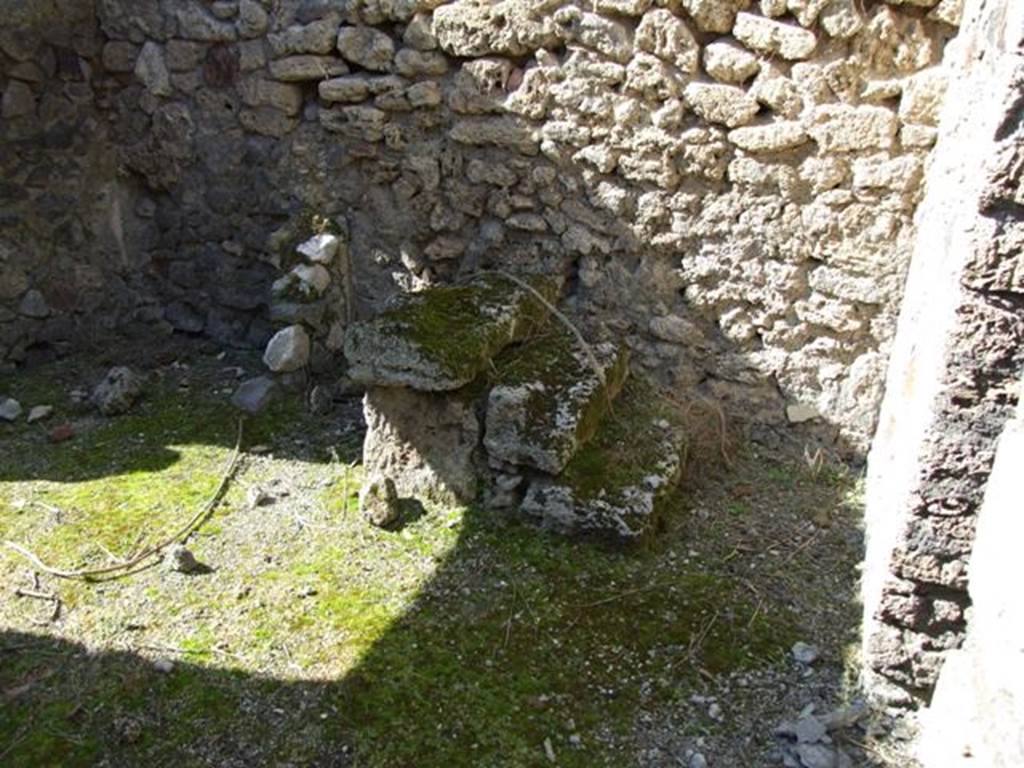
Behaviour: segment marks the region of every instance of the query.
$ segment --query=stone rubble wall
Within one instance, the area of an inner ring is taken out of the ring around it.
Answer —
[[[963,32],[951,49],[951,61],[961,75],[951,87],[942,115],[937,148],[917,222],[918,236],[897,331],[878,431],[869,454],[866,508],[867,551],[863,582],[865,610],[864,654],[869,686],[880,696],[905,703],[929,698],[945,658],[962,643],[971,601],[972,557],[978,516],[992,469],[998,437],[1017,406],[1024,361],[1024,48],[1024,6],[992,0],[968,0]]]
[[[275,326],[304,323],[323,354],[344,320],[376,309],[389,296],[488,267],[555,272],[570,278],[575,309],[599,318],[631,343],[635,365],[683,393],[697,388],[725,402],[731,412],[764,423],[810,421],[854,451],[863,451],[872,432],[914,230],[913,218],[947,80],[940,61],[959,21],[960,0],[613,0],[573,3],[548,0],[218,0],[96,0],[104,46],[90,56],[90,77],[119,176],[137,189],[137,201],[121,213],[125,229],[142,231],[129,250],[142,272],[163,304],[155,325],[238,344],[264,344]],[[344,309],[312,290],[303,302],[275,296],[271,286],[298,263],[291,232],[315,215],[335,223],[346,233],[346,257],[331,281],[346,280]],[[5,73],[4,98],[24,90]]]
[[[1024,581],[1024,568],[1019,553],[1019,543],[1024,535],[1024,517],[1020,513],[1020,468],[1024,463],[1024,419],[1019,411],[1016,419],[1007,424],[998,442],[990,480],[978,515],[977,536],[969,571],[969,589],[972,605],[964,647],[949,654],[942,668],[930,707],[923,713],[919,757],[924,768],[970,768],[977,766],[1008,768],[1024,765],[1024,605],[1015,586]]]
[[[0,0],[0,301],[0,368],[68,351],[75,340],[112,329],[145,314],[142,256],[138,247],[143,227],[125,218],[134,204],[134,185],[120,174],[101,104],[105,97],[101,60],[103,41],[92,0]],[[150,307],[158,318],[160,307]]]

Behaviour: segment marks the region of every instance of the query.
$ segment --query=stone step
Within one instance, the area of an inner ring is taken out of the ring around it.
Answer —
[[[513,467],[529,467],[554,475],[562,471],[582,444],[592,437],[628,375],[628,349],[623,345],[608,342],[590,345],[590,354],[562,325],[552,325],[548,332],[517,347],[507,349],[495,362],[497,384],[489,392],[486,408],[484,444],[492,467],[506,471]]]
[[[361,384],[373,386],[407,386],[420,391],[451,391],[468,384],[490,365],[493,358],[508,345],[526,338],[547,321],[549,309],[534,293],[512,279],[488,273],[465,284],[432,288],[403,298],[399,305],[387,310],[368,322],[354,324],[347,332],[344,347],[351,378]],[[553,278],[533,276],[524,280],[550,303],[557,301],[560,284]]]
[[[680,477],[685,460],[686,449],[685,436],[678,416],[671,407],[661,401],[649,385],[635,378],[628,381],[592,440],[583,445],[559,475],[534,477],[528,486],[520,508],[523,513],[540,521],[542,525],[566,533],[590,534],[621,540],[636,540],[654,529],[661,505]]]

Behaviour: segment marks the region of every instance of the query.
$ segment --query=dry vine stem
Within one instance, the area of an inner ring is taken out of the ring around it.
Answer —
[[[103,577],[114,579],[128,575],[136,566],[192,533],[203,521],[222,498],[227,486],[237,467],[241,452],[244,418],[240,416],[235,446],[230,460],[215,491],[209,499],[189,521],[179,529],[156,545],[150,546],[131,558],[110,566],[89,569],[63,570],[47,565],[33,552],[15,542],[5,541],[4,545],[13,550],[28,560],[39,570],[58,578],[87,581]]]
[[[559,310],[536,289],[524,281],[511,274],[501,270],[485,270],[484,274],[491,273],[509,280],[530,293],[562,323],[574,336],[587,357],[590,364],[603,387],[606,385],[606,379],[603,371],[590,344],[586,340],[578,329],[566,315]],[[609,407],[611,406],[609,393]]]

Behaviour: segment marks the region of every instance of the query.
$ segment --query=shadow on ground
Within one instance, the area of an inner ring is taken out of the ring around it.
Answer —
[[[856,632],[855,567],[860,557],[854,511],[843,502],[853,482],[845,473],[810,475],[793,459],[778,461],[747,452],[730,472],[690,477],[673,502],[665,532],[644,548],[623,551],[562,539],[484,510],[432,511],[395,532],[369,531],[349,504],[313,540],[291,530],[287,518],[234,512],[222,523],[229,538],[233,527],[250,526],[236,560],[221,559],[212,573],[167,585],[174,576],[155,568],[124,588],[136,611],[149,611],[153,626],[135,625],[117,609],[118,587],[95,587],[54,624],[45,624],[48,605],[18,613],[0,639],[0,763],[13,766],[169,765],[238,766],[538,766],[550,764],[550,753],[563,766],[637,765],[635,734],[638,715],[672,710],[736,671],[784,665],[792,641],[810,634],[825,651],[825,663],[841,667],[843,648]],[[175,444],[212,445],[222,456],[229,446],[234,416],[221,402],[206,413],[175,384],[165,399],[153,396],[137,415],[152,429],[128,416],[92,433],[92,448],[138,435],[138,445],[90,465],[87,450],[64,462],[22,457],[14,470],[5,463],[1,479],[60,481],[73,487],[122,476],[141,477],[175,466]],[[281,459],[328,466],[329,448],[348,445],[287,408],[252,427],[247,445],[266,439],[280,447]],[[161,589],[187,603],[191,585],[224,584],[245,579],[251,596],[207,601],[189,614],[233,642],[173,645],[160,632],[173,635],[183,618],[175,605],[159,603]],[[688,725],[694,737],[732,727],[700,717]],[[4,450],[53,450],[24,432]],[[291,580],[312,586],[297,598]],[[152,661],[162,656],[175,662],[170,670]],[[23,564],[11,563],[6,575],[22,574]],[[75,617],[90,602],[88,623]],[[764,765],[753,751],[745,765]]]

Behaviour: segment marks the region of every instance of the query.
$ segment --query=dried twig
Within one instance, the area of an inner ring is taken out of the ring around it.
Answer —
[[[42,626],[55,622],[59,619],[62,606],[61,600],[58,594],[38,591],[38,574],[36,574],[36,589],[31,590],[22,588],[15,588],[14,592],[15,596],[46,601],[53,603],[53,609],[48,621],[34,621],[32,622]]]
[[[696,635],[690,638],[687,654],[687,658],[692,662],[701,649],[709,633],[716,623],[720,614],[716,611],[709,621],[703,624],[701,628]]]
[[[606,389],[606,379],[604,371],[597,359],[592,347],[586,340],[573,322],[563,313],[549,301],[535,288],[519,278],[502,270],[486,270],[484,274],[489,272],[509,280],[528,292],[557,318],[573,335],[586,356],[594,372],[602,386]],[[611,394],[607,393],[609,409],[611,407]]]
[[[157,544],[145,548],[134,557],[114,565],[89,569],[67,570],[59,569],[46,564],[33,552],[15,542],[5,541],[4,545],[13,550],[28,560],[39,570],[59,578],[74,580],[94,580],[98,578],[117,579],[133,573],[135,568],[145,561],[159,554],[165,549],[190,535],[208,516],[223,497],[229,482],[237,467],[241,454],[244,418],[240,418],[238,424],[237,440],[231,458],[214,493],[187,523]]]
[[[19,597],[23,597],[49,601],[58,599],[56,594],[46,593],[33,590],[29,590],[21,588],[16,588],[13,593]]]
[[[658,583],[635,589],[630,590],[607,597],[597,601],[579,606],[580,609],[592,608],[635,595],[672,586],[664,583]]]
[[[784,565],[791,561],[794,557],[813,543],[818,537],[820,531],[816,530],[802,542],[785,557],[782,564]]]
[[[720,456],[727,468],[732,469],[734,465],[728,450],[728,431],[726,415],[720,405],[712,399],[698,393],[694,392],[693,397],[715,414],[717,418],[718,426],[717,430]],[[654,390],[658,396],[682,412],[689,422],[689,414],[693,407],[692,403],[683,402],[677,398],[660,389]]]

